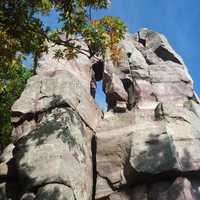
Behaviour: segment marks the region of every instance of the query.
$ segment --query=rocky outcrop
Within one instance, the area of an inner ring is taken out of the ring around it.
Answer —
[[[50,49],[49,53],[40,57],[37,74],[29,79],[26,87],[20,98],[16,101],[12,108],[12,122],[14,126],[12,137],[15,147],[13,151],[13,162],[16,186],[18,196],[11,187],[11,195],[13,199],[66,199],[86,200],[91,199],[93,192],[93,172],[91,144],[92,138],[97,126],[103,115],[101,111],[90,94],[90,84],[92,73],[92,61],[85,56],[79,56],[75,61],[57,60],[53,57],[52,51],[55,49]],[[11,173],[8,168],[7,176]],[[50,68],[46,68],[49,62]],[[82,62],[82,67],[78,64]],[[5,188],[9,188],[8,184]]]
[[[111,112],[105,113],[104,119],[100,124],[97,130],[97,183],[96,198],[101,199],[109,197],[109,199],[172,199],[171,195],[175,195],[176,186],[176,182],[160,193],[161,197],[151,197],[151,185],[156,184],[157,180],[174,179],[179,176],[192,177],[198,174],[200,161],[200,157],[196,152],[200,151],[199,147],[200,119],[197,113],[199,108],[198,101],[193,92],[193,83],[185,65],[180,57],[172,49],[164,36],[160,34],[146,29],[141,29],[137,34],[129,35],[121,42],[121,46],[128,56],[125,59],[124,63],[129,63],[129,69],[125,72],[118,72],[119,68],[111,71],[115,74],[120,74],[119,77],[129,77],[129,86],[124,81],[124,86],[128,95],[132,98],[131,102],[127,101],[127,105],[132,103],[131,109],[122,114],[118,114]],[[188,183],[192,189],[190,181],[183,182],[181,191],[188,190]],[[173,199],[194,199],[191,188],[190,197],[185,197],[178,195]],[[131,90],[126,89],[132,84]],[[135,190],[135,187],[144,188]],[[191,106],[196,109],[191,109]],[[121,78],[122,82],[125,80]]]
[[[188,200],[200,200],[200,183],[199,179],[200,163],[200,109],[199,100],[193,89],[193,82],[181,57],[176,53],[162,34],[146,29],[142,29],[136,34],[127,34],[124,40],[119,45],[121,52],[114,62],[112,58],[111,52],[107,51],[104,60],[90,59],[85,55],[80,55],[75,60],[55,59],[52,53],[59,47],[50,45],[49,53],[41,55],[36,75],[30,78],[24,91],[21,96],[12,107],[12,122],[14,126],[12,137],[14,145],[10,145],[4,152],[0,159],[0,199],[25,200],[42,200],[46,199],[63,200]],[[108,106],[108,111],[103,113],[95,102],[96,81],[102,80]]]

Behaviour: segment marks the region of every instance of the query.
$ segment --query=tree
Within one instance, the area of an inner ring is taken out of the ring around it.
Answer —
[[[0,151],[6,145],[10,142],[10,136],[12,128],[10,118],[11,113],[10,112],[11,107],[14,102],[20,95],[23,90],[27,79],[31,76],[31,71],[24,67],[22,64],[26,54],[34,53],[43,46],[44,41],[46,38],[47,30],[42,26],[42,22],[33,15],[37,12],[42,12],[48,7],[44,8],[40,1],[12,0],[1,0],[0,3],[0,70]]]
[[[12,105],[20,95],[23,90],[26,83],[26,81],[31,75],[31,71],[27,69],[23,66],[21,64],[15,63],[11,68],[10,66],[9,72],[0,72],[0,80],[4,80],[3,89],[0,93],[0,125],[1,123],[0,130],[0,150],[2,150],[10,141],[10,136],[12,129],[11,121],[10,119],[11,115],[10,110]]]
[[[117,49],[117,44],[123,37],[127,29],[124,23],[117,17],[106,16],[101,19],[97,20],[91,20],[91,9],[97,10],[98,9],[104,9],[110,7],[110,1],[106,0],[70,0],[66,2],[65,0],[61,0],[56,2],[55,7],[60,14],[59,20],[63,25],[61,29],[54,32],[51,36],[51,40],[57,44],[63,45],[66,47],[63,52],[58,52],[57,56],[62,57],[66,56],[67,58],[71,58],[75,57],[78,53],[82,53],[90,56],[91,57],[95,55],[99,56],[103,56],[105,54],[105,50],[109,47],[112,51]],[[89,50],[84,49],[76,43],[76,40],[84,41],[87,45]],[[64,41],[59,36],[59,32],[63,32],[67,35]]]
[[[107,16],[97,20],[93,20],[91,17],[91,10],[95,10],[108,8],[110,4],[109,0],[0,0],[0,7],[0,76],[0,102],[1,106],[0,111],[0,148],[7,144],[11,133],[10,110],[11,106],[20,95],[25,85],[26,81],[31,74],[30,70],[24,67],[22,63],[26,55],[31,54],[34,56],[33,71],[37,63],[37,59],[41,52],[49,50],[45,45],[45,41],[51,41],[58,45],[64,45],[65,47],[63,51],[54,52],[56,57],[67,57],[68,59],[72,59],[80,53],[87,55],[88,57],[97,56],[103,57],[107,48],[110,48],[115,56],[120,50],[117,45],[126,31],[126,27],[122,21],[116,17]],[[55,9],[59,15],[58,22],[61,22],[61,29],[50,31],[49,28],[44,26],[41,19],[38,14],[47,16],[51,9]],[[80,40],[84,41],[88,48],[84,49],[76,42]],[[60,37],[60,33],[65,33],[65,38],[64,39]]]

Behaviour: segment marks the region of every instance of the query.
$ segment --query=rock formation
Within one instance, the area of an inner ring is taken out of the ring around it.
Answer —
[[[198,97],[193,90],[193,82],[182,59],[172,48],[165,37],[161,34],[147,29],[142,29],[134,34],[127,34],[124,40],[120,42],[121,53],[117,61],[111,60],[111,54],[108,50],[104,60],[93,59],[89,59],[86,55],[79,55],[75,60],[55,59],[54,54],[56,48],[63,48],[50,44],[50,51],[42,55],[38,63],[37,74],[30,78],[24,91],[21,96],[12,107],[12,122],[14,127],[12,137],[13,143],[6,148],[0,158],[0,199],[5,200],[138,200],[200,200],[200,103]],[[103,113],[94,100],[96,82],[102,80],[108,106],[108,111]]]

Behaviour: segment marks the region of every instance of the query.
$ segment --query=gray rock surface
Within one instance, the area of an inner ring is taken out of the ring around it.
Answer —
[[[88,200],[91,194],[92,182],[92,173],[90,153],[88,150],[86,142],[86,137],[83,136],[87,134],[79,116],[72,109],[66,108],[56,108],[44,115],[39,123],[37,128],[19,140],[16,145],[14,156],[17,167],[17,172],[19,175],[20,182],[26,182],[26,190],[43,185],[53,183],[61,183],[72,188],[75,194],[76,200]]]
[[[69,106],[75,111],[79,114],[82,119],[91,129],[95,130],[98,122],[101,118],[102,114],[99,108],[95,103],[93,98],[88,94],[85,88],[78,79],[77,79],[69,72],[57,72],[59,73],[52,76],[42,75],[37,75],[30,78],[24,91],[19,99],[15,103],[12,108],[13,116],[12,122],[18,125],[14,128],[12,136],[13,138],[13,142],[15,142],[20,138],[28,134],[37,127],[37,117],[39,113],[48,111],[50,109],[61,106]]]
[[[14,148],[14,145],[13,144],[9,144],[4,150],[2,154],[0,156],[0,163],[6,163],[13,157],[12,152]]]
[[[40,188],[39,189],[36,196],[35,200],[56,200],[54,199],[61,200],[73,200],[75,199],[74,194],[71,188],[68,187],[64,185],[58,184],[49,184],[45,186]]]
[[[13,158],[12,152],[14,148],[14,145],[13,144],[9,144],[4,150],[0,157],[0,182],[4,182],[7,176],[9,169],[9,163],[8,165],[9,161]]]
[[[61,47],[48,44],[50,48],[49,52],[41,55],[38,63],[37,74],[30,78],[24,91],[21,96],[12,107],[12,122],[14,126],[12,137],[14,145],[8,146],[0,157],[0,199],[5,200],[105,200],[200,200],[200,183],[199,179],[200,163],[200,105],[199,98],[193,90],[193,82],[182,59],[173,49],[165,37],[161,34],[148,29],[142,29],[134,34],[127,34],[120,43],[121,53],[115,61],[112,59],[111,52],[107,49],[104,61],[99,61],[93,58],[89,59],[86,55],[80,55],[74,60],[61,59],[57,61],[54,57],[55,50]],[[108,110],[104,114],[95,102],[96,81],[102,80],[108,106]],[[85,48],[85,44],[79,43]]]
[[[48,53],[42,53],[38,61],[37,74],[40,75],[52,75],[59,72],[69,72],[75,76],[77,80],[81,80],[80,81],[84,86],[88,92],[90,91],[89,84],[91,80],[92,69],[91,67],[92,65],[95,61],[95,59],[89,59],[87,55],[79,54],[78,57],[72,60],[68,60],[64,58],[56,59],[55,56],[55,51],[59,49],[63,49],[62,45],[56,45],[52,43],[48,43]],[[82,42],[77,42],[77,45],[79,45],[86,50],[87,50],[87,46]]]
[[[120,114],[109,112],[105,114],[102,122],[100,122],[97,131],[97,175],[100,182],[97,181],[96,198],[100,199],[107,196],[110,199],[129,199],[130,195],[123,192],[116,193],[116,190],[121,190],[121,188],[129,188],[140,183],[146,183],[146,180],[153,181],[162,176],[172,177],[176,176],[180,173],[185,175],[191,172],[198,174],[200,161],[199,152],[200,121],[199,114],[199,110],[200,106],[193,90],[193,82],[188,72],[184,63],[180,57],[172,48],[165,37],[160,34],[147,29],[142,29],[136,34],[127,36],[121,43],[121,45],[127,54],[130,70],[125,73],[130,77],[129,82],[133,83],[132,94],[127,88],[127,81],[124,85],[126,92],[134,97],[134,106],[129,113]],[[117,74],[124,81],[122,72],[117,72],[117,66],[112,65],[110,62],[113,73]],[[169,193],[176,193],[173,184],[172,189],[165,193],[166,199],[170,199]],[[148,194],[140,199],[150,199]],[[180,194],[176,199],[184,199]]]

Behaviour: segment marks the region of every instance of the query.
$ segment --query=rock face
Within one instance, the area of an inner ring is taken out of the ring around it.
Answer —
[[[120,42],[121,53],[115,62],[111,59],[111,53],[107,51],[104,62],[91,59],[84,55],[80,55],[75,60],[69,61],[65,59],[57,60],[53,57],[54,48],[63,48],[54,46],[50,48],[48,54],[41,55],[36,75],[30,78],[24,91],[21,96],[12,107],[12,122],[14,126],[12,137],[14,145],[8,146],[0,158],[0,199],[23,200],[44,200],[48,199],[57,200],[200,200],[200,194],[200,109],[199,100],[193,89],[193,82],[181,57],[176,53],[162,34],[146,29],[142,29],[136,34],[127,34],[124,40]],[[103,80],[103,88],[108,106],[108,111],[103,113],[94,100],[96,85],[95,81]]]

